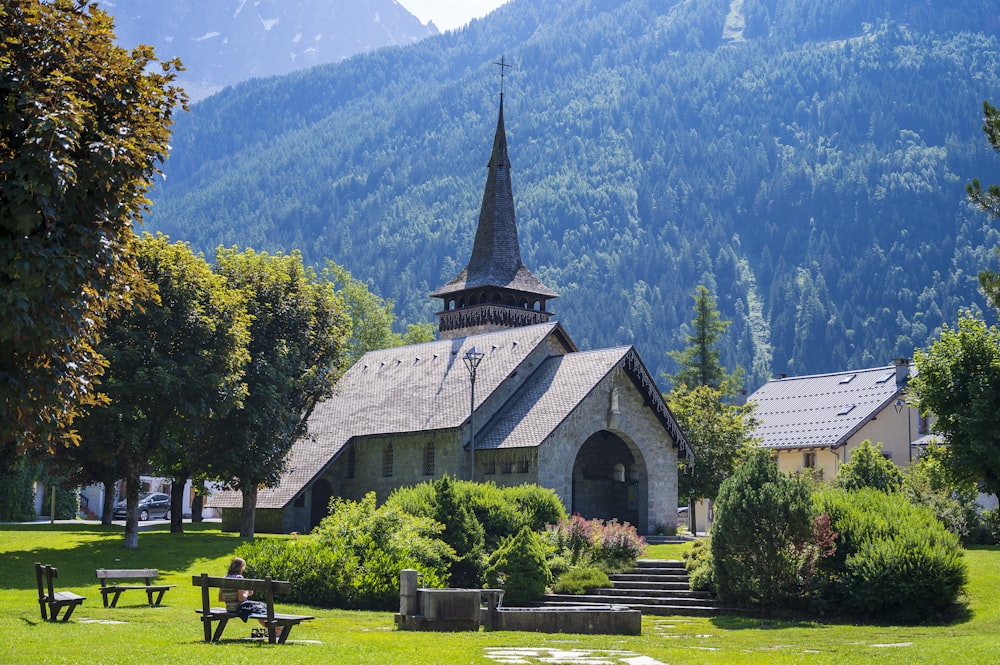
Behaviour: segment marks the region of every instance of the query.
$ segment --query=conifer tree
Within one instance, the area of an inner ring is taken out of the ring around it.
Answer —
[[[434,519],[444,525],[444,529],[439,538],[456,551],[456,559],[451,568],[451,585],[455,587],[478,588],[481,584],[484,550],[485,534],[484,529],[467,503],[458,496],[448,474],[434,483],[435,495],[435,510]]]
[[[731,321],[721,319],[712,295],[705,286],[699,284],[694,295],[694,318],[691,323],[692,331],[687,337],[688,347],[668,354],[680,364],[680,371],[668,376],[674,386],[666,398],[694,454],[694,459],[682,460],[678,495],[689,503],[689,520],[693,531],[696,523],[694,503],[702,499],[715,497],[723,480],[731,475],[750,447],[749,431],[753,428],[752,406],[731,404],[737,386],[742,382],[742,367],[729,374],[721,365],[719,343]]]
[[[996,184],[989,185],[985,192],[977,178],[966,186],[968,198],[993,218],[1000,218],[1000,185]],[[1000,153],[1000,111],[984,100],[984,123],[983,130],[990,145]],[[990,270],[982,270],[978,276],[981,288],[991,305],[996,309],[1000,310],[1000,273]],[[996,248],[995,252],[1000,259],[1000,248]]]

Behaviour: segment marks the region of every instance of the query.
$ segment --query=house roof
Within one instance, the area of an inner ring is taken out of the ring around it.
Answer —
[[[467,350],[475,346],[486,354],[477,371],[476,394],[477,408],[493,394],[503,381],[513,374],[531,353],[553,335],[567,352],[576,351],[575,346],[558,323],[547,323],[470,336],[368,352],[338,380],[331,397],[319,403],[308,421],[308,434],[294,444],[287,459],[287,469],[278,487],[261,489],[258,494],[258,508],[280,508],[286,505],[336,458],[350,440],[355,437],[449,429],[461,427],[469,417],[469,373],[462,359]],[[212,507],[239,507],[243,500],[238,492],[222,492],[211,498]]]
[[[752,433],[763,447],[779,449],[833,447],[841,446],[866,423],[899,397],[913,368],[909,369],[905,380],[897,384],[896,365],[818,375],[773,379],[753,393],[749,399],[757,404],[753,416],[759,423]]]

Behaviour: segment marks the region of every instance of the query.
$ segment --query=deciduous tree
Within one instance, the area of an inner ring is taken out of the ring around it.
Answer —
[[[910,384],[917,398],[920,412],[938,416],[932,428],[943,436],[946,446],[942,461],[956,481],[980,482],[990,494],[1000,493],[1000,431],[995,418],[1000,409],[1000,329],[968,313],[959,318],[957,330],[946,325],[928,349],[918,349],[914,355],[918,372]]]
[[[244,397],[243,371],[248,359],[248,319],[241,292],[228,288],[223,278],[213,273],[206,261],[183,243],[170,243],[166,236],[145,234],[139,241],[138,265],[157,292],[121,317],[111,321],[99,348],[109,362],[105,385],[110,402],[107,407],[95,407],[79,423],[84,438],[81,447],[105,449],[119,466],[124,477],[127,508],[125,548],[137,549],[139,475],[151,469],[151,461],[159,455],[160,460],[182,454],[181,450],[203,434],[208,422],[232,409]]]
[[[172,83],[180,62],[170,61],[155,72],[153,49],[142,45],[130,52],[114,44],[111,17],[86,0],[5,0],[0,8],[0,215],[0,442],[22,452],[78,443],[72,422],[86,406],[103,401],[95,388],[105,364],[95,347],[105,320],[126,308],[143,282],[135,262],[133,224],[141,218],[153,174],[167,153],[172,115],[187,99]]]
[[[306,433],[308,417],[319,400],[328,395],[341,368],[347,349],[347,337],[350,326],[342,299],[336,294],[333,283],[322,278],[304,265],[300,253],[272,254],[218,248],[216,271],[226,278],[228,284],[244,292],[252,319],[249,348],[250,359],[245,376],[247,395],[241,406],[213,424],[211,436],[224,443],[228,450],[213,462],[213,473],[231,488],[241,491],[243,498],[240,533],[244,537],[252,537],[255,529],[255,513],[259,488],[277,484],[284,469],[285,457],[295,441]]]

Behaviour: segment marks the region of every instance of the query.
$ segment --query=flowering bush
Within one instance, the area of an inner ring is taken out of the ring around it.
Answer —
[[[630,568],[637,558],[643,554],[647,546],[645,541],[629,523],[620,523],[616,520],[605,522],[599,519],[587,520],[576,514],[550,526],[546,534],[553,559],[566,559],[569,566],[580,566],[593,565],[608,571],[614,572]]]

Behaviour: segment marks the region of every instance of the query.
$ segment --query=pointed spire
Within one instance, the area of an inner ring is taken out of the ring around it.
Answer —
[[[472,253],[466,268],[450,281],[431,295],[445,300],[445,311],[439,314],[439,325],[442,333],[456,334],[468,327],[470,321],[477,320],[477,327],[486,326],[508,327],[544,321],[552,315],[545,310],[545,301],[559,296],[539,281],[522,263],[516,223],[504,118],[503,96],[501,92],[498,118]],[[472,315],[471,310],[498,307],[519,311],[517,315],[492,311]]]
[[[492,153],[488,165],[489,170],[484,190],[476,235],[470,260],[467,267],[467,286],[484,284],[505,285],[512,281],[522,265],[517,231],[510,173],[510,167],[504,123],[502,94]]]

